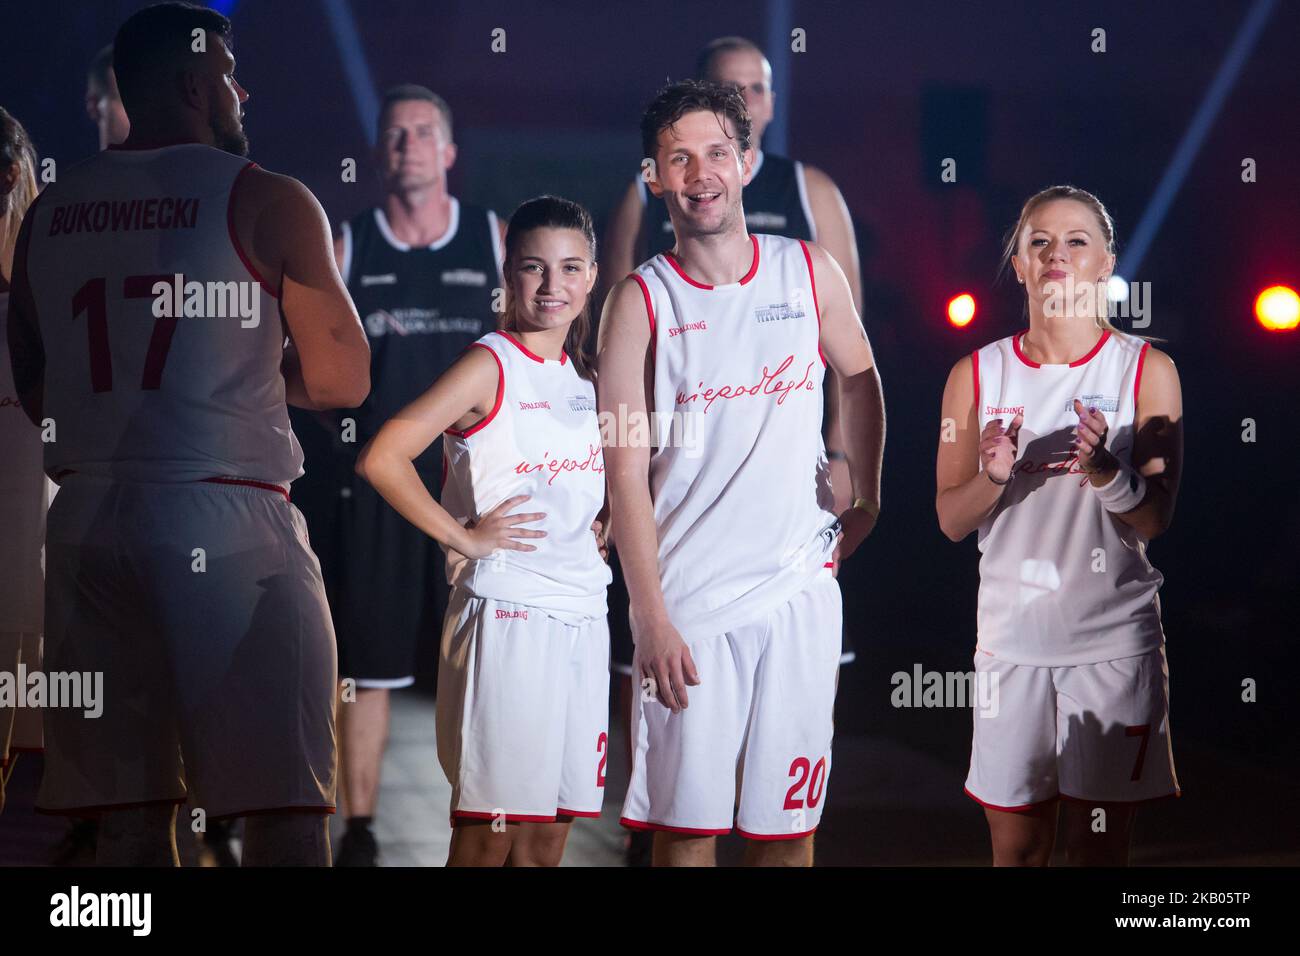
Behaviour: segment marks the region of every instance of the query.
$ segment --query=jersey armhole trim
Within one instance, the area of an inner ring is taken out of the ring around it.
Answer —
[[[813,296],[814,311],[817,319],[818,337],[817,351],[824,368],[828,363],[822,350],[820,341],[821,331],[821,322],[814,270],[810,252],[805,241],[800,238],[799,243],[803,253],[808,270]]]
[[[1134,388],[1134,419],[1136,424],[1137,416],[1137,411],[1144,363],[1147,352],[1150,347],[1150,342],[1145,342],[1141,347],[1137,361]]]
[[[629,272],[627,277],[636,280],[636,284],[641,287],[641,298],[646,299],[646,319],[650,324],[650,343],[654,346],[654,304],[650,299],[650,286],[646,286],[646,281],[637,274],[633,272]]]
[[[656,323],[651,294],[643,277],[636,273],[630,273],[629,277],[636,281],[641,290],[646,307],[650,338],[651,355],[656,354]]]
[[[481,342],[472,343],[468,348],[482,348],[490,353],[498,366],[498,382],[494,406],[486,416],[478,422],[464,430],[449,428],[444,431],[448,434],[462,438],[467,438],[478,432],[494,419],[502,406],[504,391],[504,369],[500,358],[493,349]]]
[[[979,419],[979,414],[978,410],[980,399],[979,368],[979,351],[975,350],[971,354],[974,403],[975,412],[977,417],[977,424]]]
[[[257,167],[257,163],[249,161],[237,174],[230,188],[227,206],[227,221],[229,237],[236,254],[248,272],[261,286],[267,293],[276,299],[280,298],[279,290],[271,287],[257,270],[243,248],[238,238],[234,217],[235,201],[236,193],[241,180],[248,171]]]

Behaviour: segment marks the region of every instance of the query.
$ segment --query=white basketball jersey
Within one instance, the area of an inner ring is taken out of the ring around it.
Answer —
[[[489,350],[499,365],[499,383],[495,407],[485,419],[462,432],[450,428],[443,437],[445,469],[442,504],[459,522],[476,519],[510,497],[526,494],[532,497],[511,509],[513,513],[545,513],[546,518],[519,527],[547,532],[544,538],[518,539],[537,548],[533,552],[499,549],[489,558],[448,563],[448,582],[476,596],[535,607],[566,623],[579,625],[607,614],[606,592],[612,572],[600,556],[591,526],[603,506],[605,495],[604,458],[592,383],[580,377],[564,353],[560,360],[543,360],[506,332],[491,332],[470,346]]]
[[[27,417],[21,406],[12,377],[7,335],[0,334],[0,455],[4,463],[0,470],[0,572],[0,632],[39,634],[43,628],[43,554],[46,513],[50,499],[48,482],[43,472],[41,432]],[[7,315],[9,294],[0,291],[0,318]]]
[[[978,603],[978,649],[1014,664],[1065,666],[1119,659],[1145,653],[1164,643],[1157,592],[1163,579],[1146,558],[1146,542],[1135,530],[1104,509],[1079,467],[1070,443],[1078,420],[1072,399],[1097,408],[1108,421],[1107,449],[1130,465],[1134,441],[1137,392],[1148,342],[1119,332],[1104,331],[1093,350],[1070,364],[1042,365],[1029,361],[1019,346],[1020,333],[985,346],[973,354],[975,395],[980,431],[991,419],[1002,418],[1004,427],[1019,413],[1024,415],[1014,476],[993,513],[979,528],[980,580]]]
[[[820,352],[820,322],[809,254],[801,240],[751,234],[755,254],[749,272],[736,283],[710,287],[687,276],[670,252],[653,257],[632,273],[645,297],[654,358],[655,449],[650,461],[650,485],[657,528],[661,586],[671,620],[685,639],[700,638],[731,630],[782,605],[809,584],[832,557],[837,526],[822,435],[824,359]]]
[[[275,291],[262,286],[239,248],[231,216],[231,194],[241,173],[255,165],[247,160],[198,143],[148,150],[109,149],[63,172],[33,205],[28,267],[46,357],[44,414],[55,422],[56,440],[45,445],[45,470],[54,477],[72,470],[132,480],[187,481],[227,475],[286,484],[301,474],[302,453],[289,423],[282,372],[284,334]]]

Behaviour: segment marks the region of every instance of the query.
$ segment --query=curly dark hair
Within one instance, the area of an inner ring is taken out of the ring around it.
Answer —
[[[724,116],[731,121],[736,142],[741,152],[751,148],[752,122],[742,94],[737,87],[704,80],[689,79],[670,84],[660,89],[642,115],[641,130],[643,156],[652,159],[657,156],[659,133],[671,127],[687,113],[705,111]]]

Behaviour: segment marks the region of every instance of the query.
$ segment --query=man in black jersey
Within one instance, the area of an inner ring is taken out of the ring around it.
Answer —
[[[401,85],[386,92],[381,109],[377,161],[385,193],[382,203],[341,223],[335,237],[336,258],[371,346],[372,392],[361,408],[338,413],[325,430],[318,421],[296,425],[307,457],[305,478],[295,485],[295,501],[308,517],[312,542],[320,555],[338,638],[340,679],[355,681],[355,700],[346,683],[339,713],[343,789],[348,822],[335,865],[377,865],[378,847],[371,828],[389,722],[389,690],[413,684],[418,643],[438,640],[447,599],[444,556],[435,542],[403,519],[353,470],[357,453],[385,421],[426,390],[472,342],[495,327],[494,290],[501,286],[501,244],[505,228],[492,211],[461,202],[447,191],[447,174],[456,158],[451,111],[441,97],[420,85]],[[440,492],[441,448],[436,445],[414,463],[435,498]]]
[[[847,207],[835,183],[820,169],[759,149],[752,179],[743,189],[747,231],[815,241],[827,248],[846,274],[857,308],[861,308],[861,287],[855,235]],[[673,247],[674,236],[666,204],[651,193],[640,176],[629,187],[612,218],[607,239],[606,283],[612,285],[645,260]],[[775,110],[770,64],[755,43],[740,37],[722,37],[707,43],[697,58],[697,78],[740,86],[753,122],[753,141],[759,144]]]

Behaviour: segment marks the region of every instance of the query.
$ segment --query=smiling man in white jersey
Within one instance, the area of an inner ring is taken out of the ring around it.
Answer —
[[[313,196],[297,181],[261,170],[247,160],[240,108],[248,94],[234,81],[227,19],[205,8],[173,2],[147,8],[126,21],[114,42],[114,69],[132,127],[126,142],[63,173],[30,209],[19,237],[8,330],[16,386],[27,414],[46,429],[45,470],[62,483],[47,529],[46,669],[58,672],[102,672],[105,699],[93,720],[80,709],[46,709],[46,765],[37,807],[70,815],[104,813],[97,855],[101,863],[157,865],[175,863],[174,807],[188,798],[206,818],[246,815],[245,864],[329,864],[324,815],[334,807],[334,644],[320,572],[300,514],[288,503],[288,484],[301,473],[301,453],[288,422],[286,400],[311,409],[356,405],[369,390],[368,348],[333,261],[327,219]],[[171,310],[173,281],[199,285],[180,313]]]
[[[746,860],[755,864],[807,865],[826,796],[842,612],[835,567],[869,535],[878,514],[884,415],[873,357],[842,272],[821,248],[799,240],[748,234],[740,194],[754,167],[749,115],[736,88],[689,80],[661,90],[642,118],[642,145],[656,172],[650,188],[667,201],[677,240],[674,250],[651,259],[614,288],[606,304],[599,345],[598,402],[617,430],[606,435],[614,535],[628,582],[638,675],[646,689],[633,712],[635,760],[622,822],[632,828],[654,830],[657,865],[710,865],[716,836],[736,828],[749,839]],[[832,508],[821,429],[823,376],[828,365],[840,375],[847,451],[856,501],[841,517]],[[641,438],[650,411],[654,451]]]

